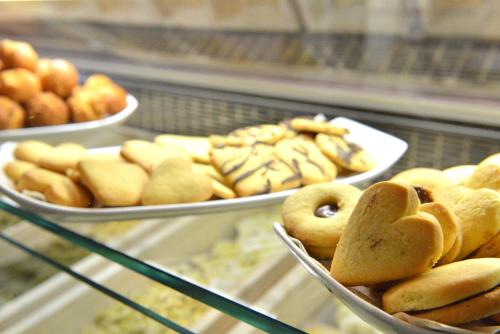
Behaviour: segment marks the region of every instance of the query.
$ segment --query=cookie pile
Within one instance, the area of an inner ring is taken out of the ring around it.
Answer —
[[[103,75],[97,74],[90,76],[85,82],[83,86],[78,86],[79,74],[75,66],[67,60],[61,59],[41,59],[30,44],[23,42],[5,39],[0,41],[0,130],[65,124],[71,122],[81,122],[97,120],[111,114],[115,114],[125,108],[127,104],[126,99],[127,92],[109,78]]]
[[[500,197],[500,154],[495,154],[485,159],[476,166],[458,166],[441,171],[429,168],[417,168],[401,172],[390,180],[372,185],[363,192],[333,184],[323,184],[306,187],[287,199],[282,208],[282,218],[288,234],[300,240],[310,255],[331,263],[331,276],[346,286],[368,286],[380,297],[379,304],[387,313],[396,314],[400,312],[450,325],[466,325],[471,322],[481,320],[483,325],[497,324],[500,312]]]

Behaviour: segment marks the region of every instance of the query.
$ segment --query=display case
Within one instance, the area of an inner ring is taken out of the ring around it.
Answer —
[[[87,147],[113,146],[131,138],[148,140],[165,133],[196,136],[221,135],[245,126],[276,123],[298,116],[348,117],[408,142],[408,151],[389,169],[361,187],[387,179],[401,171],[416,167],[441,169],[461,165],[473,165],[500,150],[500,118],[498,94],[499,62],[496,20],[500,6],[494,1],[393,1],[199,0],[153,1],[8,1],[0,3],[0,37],[31,42],[43,57],[61,57],[73,61],[83,79],[96,72],[106,74],[138,100],[138,109],[124,124],[92,133],[45,138],[52,145],[73,140]],[[0,332],[11,333],[255,333],[377,333],[376,329],[350,312],[296,262],[273,233],[272,224],[281,220],[278,204],[220,212],[128,221],[71,223],[64,217],[43,216],[20,207],[5,197],[0,198],[0,232]]]

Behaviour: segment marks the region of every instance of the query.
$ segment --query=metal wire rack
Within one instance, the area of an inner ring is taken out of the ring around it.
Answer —
[[[57,39],[57,47],[82,52],[92,52],[95,57],[96,51],[119,58],[139,58],[143,61],[163,63],[177,59],[195,66],[211,64],[238,66],[244,68],[251,65],[253,71],[257,65],[267,70],[279,67],[295,70],[326,73],[326,77],[334,77],[340,74],[354,74],[379,77],[398,76],[399,80],[422,81],[446,85],[463,82],[486,85],[500,81],[500,63],[499,42],[464,39],[437,38],[407,39],[395,36],[380,36],[271,32],[250,32],[198,30],[162,27],[147,27],[85,22],[41,21],[28,28],[18,28],[14,25],[7,27],[0,26],[0,30],[13,37],[18,36],[30,40],[42,48],[50,48]]]

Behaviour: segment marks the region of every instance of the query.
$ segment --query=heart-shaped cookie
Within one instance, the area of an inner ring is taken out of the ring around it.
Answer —
[[[430,214],[418,211],[420,203],[416,191],[409,186],[391,182],[380,182],[366,189],[354,209],[341,237],[334,255],[331,272],[332,276],[340,282],[348,286],[363,285],[369,285],[407,278],[417,275],[431,268],[441,256],[443,251],[443,234],[437,219]]]
[[[141,201],[143,205],[153,205],[183,203],[196,202],[207,200],[213,195],[212,179],[207,175],[192,172],[192,163],[184,159],[168,158],[158,165],[155,169],[142,194]]]
[[[438,194],[436,201],[444,204],[454,212],[458,219],[459,225],[461,226],[463,239],[461,248],[457,261],[464,258],[492,239],[500,230],[500,194],[492,189],[481,189],[475,190],[460,186],[454,186],[443,191]]]

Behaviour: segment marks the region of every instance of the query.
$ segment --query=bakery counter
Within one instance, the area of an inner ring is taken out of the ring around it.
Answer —
[[[266,210],[255,210],[243,213],[230,213],[198,217],[188,217],[154,221],[143,221],[135,226],[148,230],[144,238],[136,237],[124,247],[109,243],[115,249],[120,249],[140,263],[147,264],[158,271],[171,273],[202,287],[214,296],[225,296],[240,303],[241,307],[249,308],[294,266],[294,261],[281,246],[280,242],[273,233],[270,222],[279,219],[279,209],[270,207]],[[141,332],[162,333],[166,330],[163,324],[147,318],[128,306],[106,298],[98,291],[80,284],[62,274],[57,275],[65,277],[56,277],[35,292],[29,292],[22,295],[30,304],[16,301],[6,304],[7,314],[2,316],[0,307],[0,328],[4,328],[10,333],[86,333]],[[83,264],[79,262],[71,268],[97,283],[106,287],[114,292],[125,296],[145,309],[195,332],[224,332],[237,323],[234,318],[230,318],[208,306],[177,291],[137,273],[133,264],[128,268],[113,264],[97,255],[89,255]],[[51,258],[65,265],[70,264],[59,256],[52,254]],[[56,316],[61,319],[71,319],[71,321],[52,321]],[[87,237],[98,239],[92,234],[86,233]],[[24,307],[11,306],[16,302]],[[26,315],[27,307],[31,311]],[[263,316],[267,313],[262,308]]]

